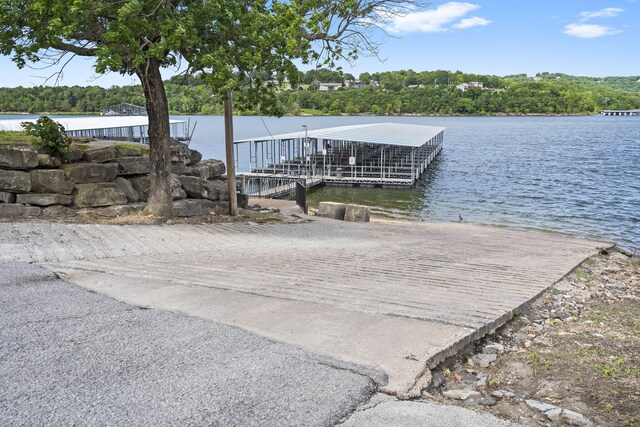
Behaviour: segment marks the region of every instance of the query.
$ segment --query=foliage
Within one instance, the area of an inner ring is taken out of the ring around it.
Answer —
[[[35,123],[29,122],[22,122],[21,126],[25,129],[26,133],[35,137],[33,144],[34,146],[44,148],[50,155],[65,159],[69,153],[71,141],[62,125],[58,123],[46,116],[41,116]]]
[[[360,75],[360,79],[365,81],[379,79],[381,87],[350,88],[324,93],[311,90],[291,91],[284,90],[274,94],[277,109],[288,114],[407,114],[440,115],[470,114],[476,115],[515,114],[593,114],[605,109],[625,109],[640,108],[640,92],[617,89],[605,84],[580,83],[570,78],[536,80],[523,76],[498,77],[445,71],[415,72],[411,70]],[[122,102],[143,105],[144,99],[139,86],[114,87],[107,89],[99,87],[59,86],[30,88],[0,88],[0,112],[72,112],[81,113],[98,112],[110,105]],[[188,74],[174,77],[165,82],[170,112],[174,114],[222,114],[222,95],[216,93],[197,76]],[[300,82],[322,76],[318,81],[341,80],[349,76],[320,68],[316,73],[303,73]],[[482,81],[488,89],[471,88],[463,92],[455,87],[454,82],[461,81]],[[264,112],[253,105],[236,105],[238,113],[249,114]]]

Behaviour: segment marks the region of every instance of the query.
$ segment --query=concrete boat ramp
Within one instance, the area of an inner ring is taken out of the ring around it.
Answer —
[[[50,268],[67,281],[130,304],[177,311],[231,325],[344,362],[350,369],[355,363],[387,393],[406,398],[417,395],[428,377],[429,368],[510,319],[517,310],[606,244],[554,235],[454,223],[423,223],[379,222],[358,224],[319,219],[307,223],[262,225],[245,223],[190,225],[134,226],[25,223],[0,223],[0,260],[32,261]]]

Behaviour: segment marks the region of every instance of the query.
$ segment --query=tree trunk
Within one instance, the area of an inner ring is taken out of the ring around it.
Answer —
[[[160,72],[160,66],[158,60],[152,58],[136,69],[136,73],[140,79],[143,88],[146,104],[149,123],[148,131],[149,135],[150,157],[151,168],[150,173],[150,191],[146,210],[155,216],[163,218],[171,218],[174,214],[173,209],[171,188],[170,184],[171,168],[170,132],[168,106],[164,85]]]

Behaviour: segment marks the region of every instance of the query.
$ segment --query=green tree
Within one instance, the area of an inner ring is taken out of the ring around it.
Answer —
[[[169,107],[160,71],[163,67],[174,66],[182,57],[220,95],[232,89],[240,93],[239,104],[246,107],[256,106],[260,111],[280,113],[272,86],[258,77],[258,73],[286,75],[295,84],[299,76],[293,61],[300,60],[304,63],[319,61],[330,67],[334,67],[336,58],[345,57],[355,59],[359,53],[375,47],[367,31],[375,27],[382,17],[387,18],[415,5],[413,0],[239,0],[121,0],[4,0],[0,9],[0,54],[11,55],[20,68],[31,62],[40,62],[53,59],[54,64],[65,63],[65,56],[95,57],[95,70],[100,74],[109,71],[136,76],[140,79],[148,112],[151,170],[151,185],[147,210],[157,216],[168,217],[173,213],[170,186]]]

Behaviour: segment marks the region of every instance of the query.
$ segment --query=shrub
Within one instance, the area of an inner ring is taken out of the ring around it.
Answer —
[[[27,122],[22,122],[21,125],[28,134],[36,137],[32,144],[37,147],[45,149],[50,155],[60,158],[65,158],[69,155],[71,140],[67,135],[63,126],[46,116],[41,116],[35,123]]]

